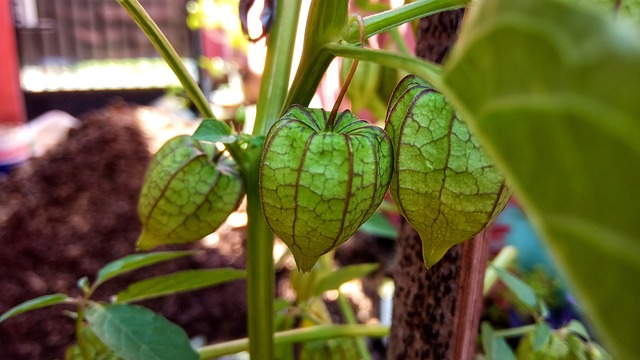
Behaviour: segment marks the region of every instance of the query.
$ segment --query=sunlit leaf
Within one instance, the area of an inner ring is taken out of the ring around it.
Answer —
[[[200,124],[192,136],[193,140],[212,142],[229,143],[234,143],[237,139],[239,137],[231,132],[231,128],[223,122],[218,120],[208,120],[204,119]]]
[[[504,173],[561,267],[569,279],[585,312],[619,359],[635,359],[639,353],[640,313],[637,309],[640,288],[630,285],[630,280],[640,278],[640,143],[640,80],[640,30],[628,23],[616,23],[612,14],[590,11],[565,1],[543,0],[482,0],[471,7],[457,44],[444,68],[445,93],[462,113],[489,154]]]

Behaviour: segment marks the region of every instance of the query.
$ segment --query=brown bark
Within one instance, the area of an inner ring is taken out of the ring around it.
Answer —
[[[421,241],[414,229],[404,221],[396,248],[396,263],[392,273],[396,286],[391,331],[387,353],[387,359],[406,359],[463,360],[472,359],[475,352],[475,343],[482,303],[482,286],[488,253],[488,244],[481,235],[463,244],[454,247],[435,265],[430,269],[426,269],[422,258]],[[456,37],[463,14],[463,10],[459,10],[440,14],[421,20],[419,30],[416,52],[418,56],[441,64]]]

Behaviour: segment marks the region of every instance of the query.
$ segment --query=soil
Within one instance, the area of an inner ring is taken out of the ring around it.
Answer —
[[[157,148],[172,136],[192,133],[195,125],[148,107],[132,106],[120,103],[81,116],[82,126],[72,131],[67,140],[43,156],[29,161],[0,181],[0,314],[22,302],[38,296],[59,292],[79,296],[76,281],[85,275],[92,280],[99,269],[110,261],[132,253],[141,229],[137,214],[137,203],[146,167]],[[190,338],[198,338],[204,343],[212,343],[246,336],[246,283],[241,280],[207,289],[139,303],[153,310],[184,328]],[[74,311],[72,306],[56,306],[16,316],[0,324],[0,360],[63,359],[65,348],[74,342],[73,322],[62,310]],[[105,300],[134,281],[179,270],[224,267],[244,268],[245,223],[234,224],[228,221],[216,233],[219,239],[215,244],[201,242],[188,246],[163,247],[166,249],[200,249],[200,254],[147,268],[109,281],[99,289],[94,298]],[[357,233],[356,239],[339,248],[335,258],[342,265],[365,262],[382,263],[380,270],[364,282],[363,289],[369,309],[364,321],[377,316],[379,305],[377,290],[393,259],[394,242]],[[277,274],[279,294],[287,293],[286,271]],[[379,359],[384,352],[381,341],[373,342],[374,358]],[[242,204],[235,218],[246,218]],[[337,305],[328,304],[335,318]],[[358,298],[351,298],[359,310]]]
[[[150,128],[149,123],[142,123],[140,107],[119,104],[82,116],[83,125],[71,133],[69,139],[42,157],[31,160],[0,181],[0,314],[19,303],[41,295],[61,292],[77,296],[76,280],[85,275],[92,279],[100,268],[110,261],[134,252],[134,246],[141,229],[137,214],[137,200],[146,167],[151,157],[148,146],[158,140],[146,135],[142,128]],[[242,280],[231,283],[200,291],[141,303],[182,326],[190,337],[201,336],[208,342],[246,336],[245,284]],[[0,325],[0,360],[63,359],[65,347],[73,342],[73,321],[63,315],[64,306],[58,306],[17,316]],[[244,267],[243,229],[227,227],[216,249],[207,249],[200,245],[186,246],[205,250],[202,254],[156,266],[110,281],[95,295],[103,300],[132,281],[181,269],[227,267]],[[167,123],[166,119],[156,116],[152,127]]]

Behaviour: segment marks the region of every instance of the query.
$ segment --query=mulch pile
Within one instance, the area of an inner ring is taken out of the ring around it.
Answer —
[[[0,314],[24,301],[41,295],[60,292],[79,296],[75,281],[84,275],[92,279],[100,268],[110,261],[132,253],[141,228],[137,215],[137,201],[146,167],[151,157],[146,136],[140,128],[135,107],[121,104],[87,114],[82,118],[83,126],[72,132],[66,141],[41,158],[31,160],[0,181]],[[190,337],[204,336],[207,342],[237,338],[246,335],[246,291],[244,282],[238,281],[213,288],[141,303],[182,326]],[[63,359],[65,347],[73,342],[73,321],[63,314],[64,305],[20,315],[0,324],[0,360]],[[209,268],[229,266],[240,268],[244,266],[244,257],[242,253],[243,229],[232,229],[222,236],[220,242],[240,252],[234,256],[222,256],[217,249],[207,249],[202,254],[145,269],[108,282],[95,296],[105,300],[132,281],[182,269]],[[67,305],[66,310],[75,310]]]

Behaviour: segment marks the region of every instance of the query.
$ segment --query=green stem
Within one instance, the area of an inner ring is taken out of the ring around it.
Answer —
[[[203,117],[212,119],[216,119],[208,100],[195,81],[190,75],[180,57],[150,16],[137,0],[117,0],[120,5],[125,9],[140,28],[145,34],[164,59],[179,80],[187,94]],[[242,150],[236,143],[232,144],[225,144],[225,147],[240,166],[241,171],[246,170],[245,161]]]
[[[493,335],[507,338],[510,337],[517,337],[526,334],[535,330],[537,326],[537,324],[530,324],[532,325],[527,325],[519,327],[501,330],[497,330],[493,332]]]
[[[393,28],[389,30],[389,33],[396,46],[398,50],[401,54],[409,55],[413,54],[412,53],[407,46],[398,28]]]
[[[486,296],[495,284],[499,277],[494,267],[503,268],[507,268],[514,262],[517,257],[517,249],[513,246],[505,246],[498,254],[487,268],[485,271],[485,275],[483,287],[483,295]]]
[[[77,343],[79,348],[82,355],[85,359],[91,359],[91,353],[85,338],[81,333],[82,329],[84,325],[84,299],[78,306],[77,316],[76,321],[75,327]]]
[[[246,178],[247,182],[247,213],[248,217],[246,249],[247,290],[248,333],[250,340],[250,353],[252,359],[273,359],[274,353],[273,337],[274,329],[274,305],[275,287],[273,253],[273,235],[264,218],[261,207],[259,189],[259,175],[260,153],[258,152],[252,158]]]
[[[196,107],[204,117],[215,119],[214,115],[207,99],[195,81],[189,74],[181,59],[162,32],[137,0],[117,0],[120,4],[129,14],[149,39],[162,56],[178,78],[186,92]]]
[[[380,337],[388,336],[389,332],[389,328],[381,325],[324,325],[312,327],[290,330],[275,333],[274,344],[279,345],[343,337],[355,337],[359,336]],[[249,338],[245,338],[203,347],[197,350],[201,359],[209,359],[236,353],[247,350],[249,346]],[[262,356],[257,359],[264,359]]]
[[[351,306],[346,296],[339,292],[337,300],[341,311],[346,323],[352,325],[358,324],[358,322]],[[353,340],[355,341],[357,350],[359,354],[359,359],[364,360],[372,360],[371,355],[363,337],[357,337]]]
[[[247,211],[248,217],[246,250],[247,254],[247,289],[248,333],[251,340],[249,348],[251,359],[272,359],[274,355],[273,335],[274,331],[274,320],[273,299],[275,295],[275,286],[273,256],[273,234],[266,223],[261,209],[259,189],[259,170],[261,155],[261,148],[248,155],[248,168],[245,172],[245,179],[247,190]],[[267,39],[268,43],[267,56],[263,73],[253,135],[263,135],[280,116],[287,92],[298,20],[301,4],[301,0],[289,1],[278,0],[276,6],[276,16],[272,30]]]
[[[285,103],[285,107],[295,104],[307,106],[315,93],[318,86],[334,56],[324,48],[323,44],[340,40],[347,27],[348,15],[348,0],[312,0],[309,10],[303,50],[300,62]],[[359,27],[356,20],[354,26]]]
[[[411,21],[441,12],[461,8],[469,4],[471,0],[427,0],[423,1],[416,1],[400,7],[368,16],[364,18],[365,28],[365,35],[367,39],[372,36]],[[358,42],[359,32],[357,24],[352,24],[349,29],[345,38],[348,42],[353,43]]]
[[[265,134],[271,126],[280,116],[285,109],[283,108],[287,94],[298,22],[301,5],[301,0],[285,1],[279,0],[276,6],[277,9],[273,27],[267,39],[268,43],[268,49],[261,81],[260,92],[256,112],[256,120],[253,131],[253,135]]]
[[[363,48],[338,42],[333,42],[325,44],[326,49],[334,55],[358,60],[375,62],[381,65],[406,71],[423,78],[437,89],[442,87],[441,66],[409,55],[396,53],[389,51]]]

